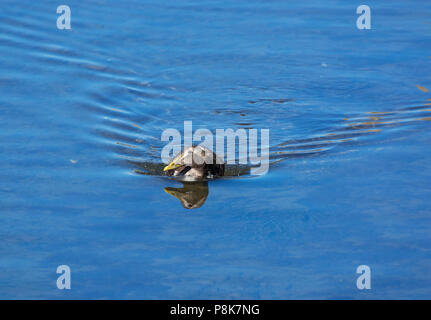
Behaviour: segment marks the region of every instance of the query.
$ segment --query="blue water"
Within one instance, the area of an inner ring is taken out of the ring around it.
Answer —
[[[356,29],[356,3],[349,1],[117,1],[111,0],[89,1],[66,0],[71,10],[72,30],[59,30],[56,26],[58,1],[0,1],[0,299],[74,299],[206,299],[210,298],[255,299],[407,299],[431,297],[431,121],[431,14],[431,4],[426,1],[371,1],[372,30]],[[247,174],[207,182],[194,195],[204,200],[196,209],[186,210],[180,201],[183,184],[162,176],[160,152],[166,143],[159,139],[165,128],[182,129],[184,120],[193,121],[194,128],[270,128],[271,166],[268,174],[257,178]],[[68,265],[72,273],[72,289],[57,290],[57,265]],[[364,264],[371,268],[371,290],[358,290],[356,268]]]

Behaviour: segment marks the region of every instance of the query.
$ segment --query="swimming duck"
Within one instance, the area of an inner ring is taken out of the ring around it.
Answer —
[[[197,180],[222,176],[224,175],[225,167],[223,160],[210,150],[208,148],[201,146],[189,146],[176,156],[163,170],[167,176],[183,176]]]

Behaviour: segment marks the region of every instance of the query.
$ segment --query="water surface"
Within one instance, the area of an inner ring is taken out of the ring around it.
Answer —
[[[431,4],[424,1],[380,1],[372,5],[372,30],[356,29],[356,5],[345,1],[310,1],[297,3],[282,1],[87,1],[67,0],[72,12],[72,30],[57,30],[57,1],[3,1],[0,16],[0,177],[0,298],[166,299],[245,298],[261,299],[322,298],[338,299],[429,298],[431,293],[430,189],[431,87]],[[194,128],[270,129],[271,166],[268,175],[253,178],[239,168],[228,177],[194,187],[161,176],[161,133],[168,128],[182,130],[184,120],[193,121]],[[356,289],[356,266],[368,264],[372,271],[372,290]],[[56,268],[63,263],[72,269],[72,290],[56,289]],[[195,209],[185,209],[190,202]]]

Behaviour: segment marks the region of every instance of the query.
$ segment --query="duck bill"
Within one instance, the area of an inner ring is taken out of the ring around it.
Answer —
[[[168,165],[164,167],[163,171],[165,172],[171,170],[173,170],[182,166],[181,164],[178,164],[173,161],[172,162],[168,164]]]

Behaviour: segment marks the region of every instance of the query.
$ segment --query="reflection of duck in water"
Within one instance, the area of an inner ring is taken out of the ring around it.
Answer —
[[[183,176],[197,180],[222,176],[224,175],[225,167],[223,160],[210,150],[207,148],[200,146],[191,146],[184,149],[184,151],[177,155],[163,170],[167,176]]]
[[[164,191],[180,200],[184,208],[189,209],[193,209],[201,207],[204,203],[208,195],[209,191],[208,187],[208,183],[206,182],[199,182],[189,183],[183,182],[183,188],[178,188],[168,187],[164,188]]]

